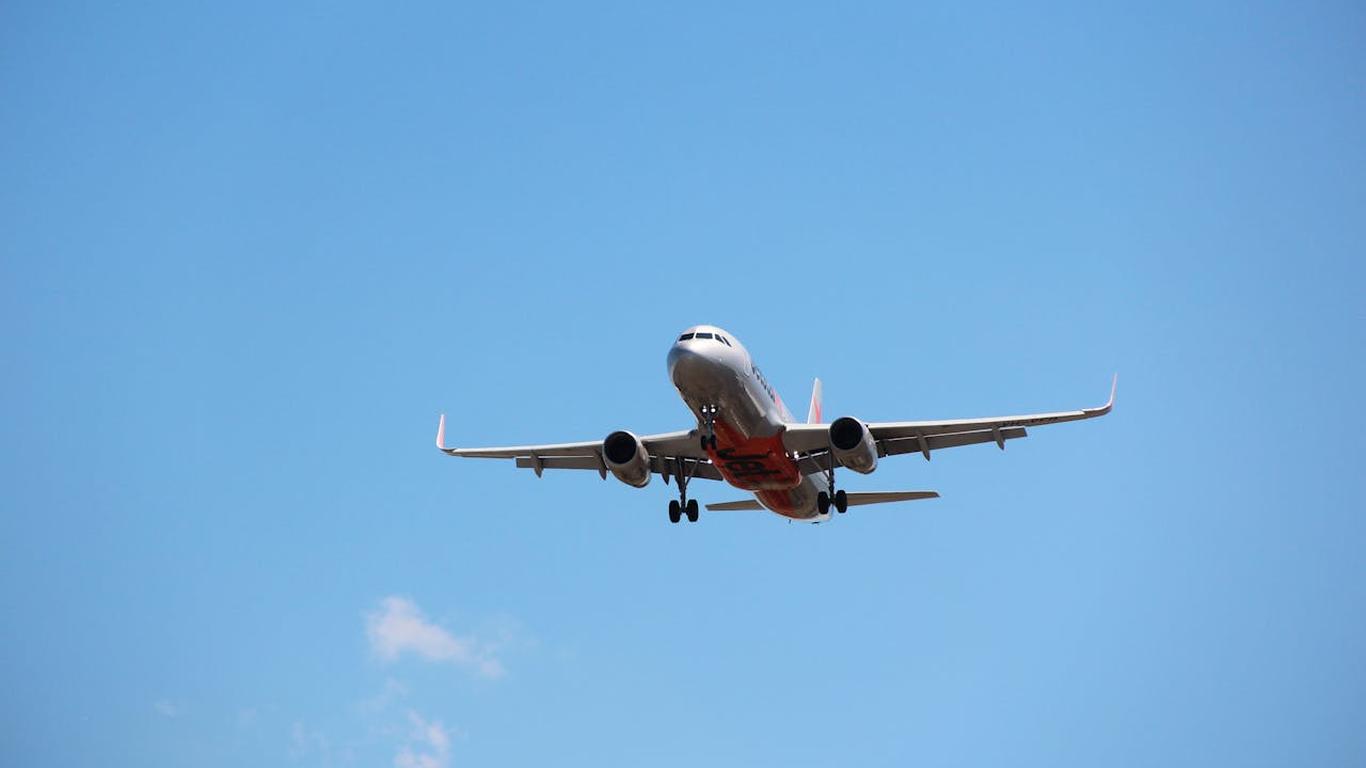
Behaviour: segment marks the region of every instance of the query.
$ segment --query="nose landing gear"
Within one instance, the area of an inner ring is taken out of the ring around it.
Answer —
[[[717,411],[717,406],[713,405],[702,406],[700,412],[702,419],[702,433],[700,439],[700,446],[701,450],[705,451],[709,448],[714,451],[717,446],[717,442],[715,432],[715,423]]]

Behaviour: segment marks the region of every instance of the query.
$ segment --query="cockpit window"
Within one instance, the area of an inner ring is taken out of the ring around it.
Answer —
[[[723,336],[718,334],[716,338],[728,346],[732,346],[727,338]]]
[[[694,338],[694,333],[685,333],[679,337],[678,341],[682,341],[689,340]]]
[[[713,334],[708,332],[700,332],[695,334],[695,338],[700,340],[705,339],[709,340],[713,338]]]

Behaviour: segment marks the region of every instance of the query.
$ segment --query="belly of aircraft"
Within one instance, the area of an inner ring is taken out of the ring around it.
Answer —
[[[763,490],[755,492],[756,497],[765,508],[777,514],[794,519],[804,520],[820,517],[816,503],[817,489],[814,483],[805,480],[793,488],[780,490]]]
[[[762,438],[746,438],[724,421],[718,420],[715,426],[717,448],[708,450],[709,457],[727,482],[736,487],[748,491],[792,489],[801,483],[801,477],[796,462],[785,450],[780,432],[772,437]]]
[[[735,487],[753,493],[765,508],[777,514],[797,520],[821,518],[817,510],[816,499],[819,489],[814,481],[801,475],[796,461],[787,451],[782,439],[782,419],[770,409],[765,409],[744,384],[737,379],[721,383],[707,380],[710,389],[679,388],[684,400],[697,412],[706,403],[720,403],[720,413],[715,423],[716,449],[707,449],[707,454],[726,482]]]

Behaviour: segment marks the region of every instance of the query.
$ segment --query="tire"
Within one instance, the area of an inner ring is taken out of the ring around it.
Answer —
[[[687,502],[686,509],[686,515],[689,521],[693,523],[697,522],[699,517],[699,507],[698,502],[694,499],[692,499]]]
[[[669,518],[670,522],[675,524],[679,522],[681,517],[681,508],[679,502],[676,500],[671,500],[669,504]]]
[[[708,441],[711,449],[716,451],[717,447],[717,437],[713,434],[708,437]]]
[[[847,508],[847,494],[843,489],[836,492],[834,500],[834,505],[838,513],[843,514]]]
[[[819,514],[824,515],[828,515],[831,504],[831,500],[828,494],[824,491],[819,491],[817,498],[817,506]]]

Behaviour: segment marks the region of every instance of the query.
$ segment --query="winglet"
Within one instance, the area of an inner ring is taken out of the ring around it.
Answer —
[[[1084,409],[1083,411],[1088,417],[1101,416],[1109,413],[1112,409],[1115,401],[1115,397],[1117,389],[1117,380],[1118,376],[1116,372],[1113,377],[1112,382],[1112,386],[1108,401],[1102,406],[1096,408]]]
[[[446,448],[444,440],[445,436],[445,418],[444,413],[439,416],[438,428],[435,441],[436,447],[443,452],[450,453],[451,449]]]

